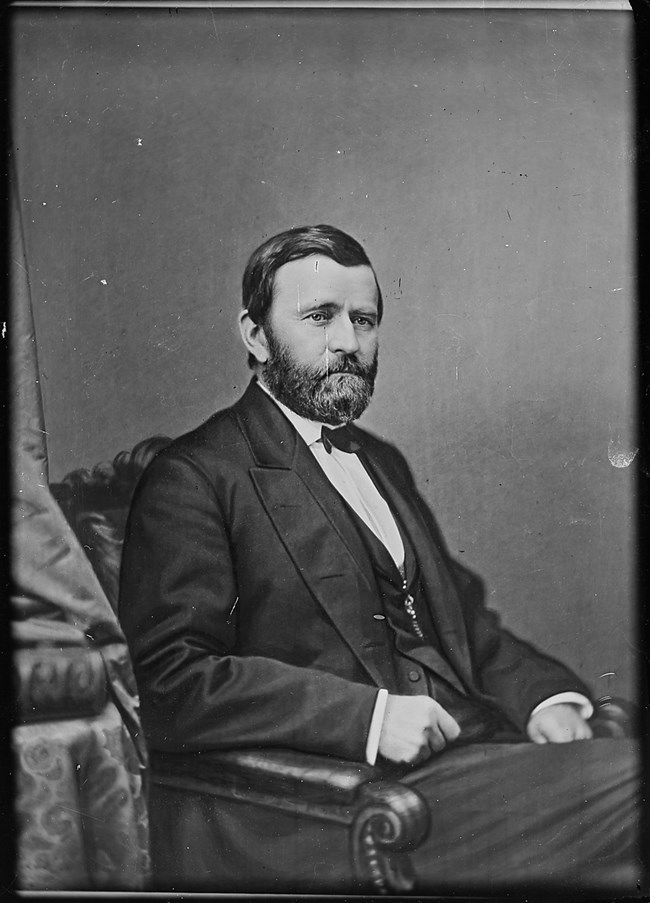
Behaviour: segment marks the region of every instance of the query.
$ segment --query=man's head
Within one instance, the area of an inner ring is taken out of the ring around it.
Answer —
[[[377,367],[378,327],[382,314],[382,298],[374,271],[364,250],[353,238],[330,226],[297,227],[270,239],[252,254],[245,271],[243,281],[243,311],[240,317],[242,337],[249,353],[249,362],[261,380],[279,400],[302,416],[334,425],[356,419],[366,408],[372,395]]]

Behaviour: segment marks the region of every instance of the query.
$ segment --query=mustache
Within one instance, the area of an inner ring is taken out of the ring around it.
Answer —
[[[352,375],[364,377],[372,370],[372,366],[368,364],[364,364],[351,357],[347,357],[334,362],[330,362],[327,368],[322,368],[317,376],[321,379],[325,379],[330,376],[339,374]]]

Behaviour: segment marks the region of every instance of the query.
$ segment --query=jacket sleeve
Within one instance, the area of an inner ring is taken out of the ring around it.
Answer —
[[[350,681],[323,671],[292,665],[272,658],[238,655],[237,618],[233,616],[237,598],[228,527],[213,485],[189,457],[176,452],[159,456],[147,470],[136,492],[127,526],[121,571],[120,618],[131,650],[141,701],[143,727],[151,750],[182,751],[273,746],[325,753],[362,761],[378,688]]]
[[[431,511],[418,492],[408,465],[400,453],[396,451],[396,459],[403,483],[413,494],[432,540],[440,551],[457,592],[458,603],[461,607],[466,631],[475,686],[519,728],[523,731],[534,708],[542,701],[558,693],[573,691],[592,699],[589,688],[565,665],[516,636],[502,626],[499,615],[484,605],[484,583],[469,570],[454,560],[449,554]]]
[[[589,688],[564,664],[516,636],[502,626],[499,615],[484,605],[482,582],[466,569],[450,558],[450,565],[462,602],[476,681],[480,690],[492,698],[513,723],[523,731],[534,708],[541,702],[556,694],[572,691],[592,699]]]

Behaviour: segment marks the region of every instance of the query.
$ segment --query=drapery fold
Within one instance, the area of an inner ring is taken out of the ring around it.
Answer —
[[[14,647],[16,703],[14,746],[17,759],[18,875],[21,886],[38,889],[126,886],[141,886],[147,873],[148,859],[144,780],[147,757],[139,720],[137,691],[124,635],[85,553],[48,488],[47,434],[44,418],[28,269],[14,178],[11,188],[10,219],[10,305],[7,332],[10,345],[11,461],[11,621]],[[61,758],[58,766],[39,772],[38,804],[25,805],[26,794],[34,794],[34,773],[25,768],[24,750],[35,747],[54,730]],[[103,837],[109,837],[112,822],[119,839],[109,852],[101,850],[89,861],[88,822],[81,813],[99,807],[107,825]],[[86,766],[90,755],[78,738],[87,735],[96,745],[101,737],[112,744],[111,767],[96,772]],[[84,863],[75,877],[59,867],[63,861]],[[65,819],[66,799],[74,785],[77,799],[70,801]],[[61,833],[73,812],[74,829]],[[66,771],[66,789],[61,796],[61,770]],[[106,793],[106,781],[120,791]],[[78,783],[83,770],[85,784]]]

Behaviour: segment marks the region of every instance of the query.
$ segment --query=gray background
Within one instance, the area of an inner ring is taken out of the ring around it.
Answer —
[[[329,222],[359,237],[374,261],[386,299],[378,389],[364,424],[402,447],[455,555],[485,577],[490,604],[501,611],[507,624],[580,670],[598,693],[634,693],[633,498],[636,465],[613,467],[608,455],[634,448],[633,400],[634,360],[631,15],[623,12],[338,10],[48,11],[14,10],[13,134],[39,348],[52,478],[106,459],[153,433],[179,435],[239,396],[249,377],[235,325],[241,273],[249,252],[269,235],[295,224]]]

